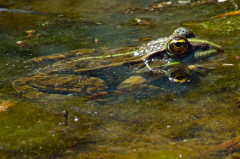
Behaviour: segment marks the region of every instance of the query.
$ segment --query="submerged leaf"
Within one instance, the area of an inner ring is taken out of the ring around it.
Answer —
[[[215,16],[214,16],[208,19],[213,19],[220,18],[228,16],[240,15],[240,10],[235,10],[237,11],[234,11],[223,14]]]

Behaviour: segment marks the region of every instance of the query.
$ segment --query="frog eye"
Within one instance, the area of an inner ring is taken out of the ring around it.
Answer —
[[[169,41],[168,45],[168,49],[170,52],[170,56],[178,55],[178,56],[180,55],[184,55],[187,51],[189,43],[190,42],[186,41],[188,40],[182,37],[176,37],[178,38],[174,38]]]
[[[181,83],[185,83],[187,81],[188,77],[186,72],[182,71],[175,71],[177,72],[172,72],[170,75],[170,80],[174,82]]]

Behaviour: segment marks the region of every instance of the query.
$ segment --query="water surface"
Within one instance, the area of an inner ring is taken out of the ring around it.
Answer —
[[[2,105],[10,104],[10,108],[0,113],[0,155],[4,158],[93,158],[99,157],[106,158],[224,158],[240,155],[239,151],[234,149],[234,153],[227,151],[210,153],[219,144],[239,136],[240,113],[239,104],[239,51],[240,27],[239,15],[210,19],[214,16],[237,10],[240,5],[237,1],[228,1],[220,3],[216,1],[184,3],[175,2],[171,5],[166,5],[159,9],[148,8],[154,3],[160,3],[169,1],[145,1],[133,0],[124,2],[115,0],[90,1],[78,0],[66,0],[31,1],[25,0],[19,1],[2,0],[0,4],[0,34],[0,80],[0,95]],[[187,89],[186,93],[175,93],[176,89],[172,92],[160,93],[150,97],[121,96],[105,100],[85,100],[79,98],[52,100],[33,100],[27,99],[16,93],[11,84],[14,79],[31,74],[37,68],[33,65],[29,65],[26,61],[34,57],[53,54],[81,48],[116,48],[140,45],[144,42],[140,39],[148,37],[152,39],[168,36],[179,26],[187,27],[193,30],[197,37],[209,40],[218,44],[224,48],[226,57],[221,63],[218,69],[201,78],[200,82],[195,86]],[[26,30],[36,30],[27,45],[20,45],[16,42],[27,40]],[[144,19],[150,23],[147,25],[137,25],[135,18]],[[66,121],[64,115],[67,110],[70,118]]]

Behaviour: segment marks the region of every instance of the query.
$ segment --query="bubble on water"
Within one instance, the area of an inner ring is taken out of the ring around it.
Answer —
[[[78,117],[74,117],[74,121],[76,122],[80,119]]]

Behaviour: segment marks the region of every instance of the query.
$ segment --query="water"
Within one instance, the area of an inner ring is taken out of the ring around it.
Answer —
[[[0,10],[0,69],[0,90],[0,104],[10,108],[0,113],[0,158],[94,158],[98,157],[109,158],[223,158],[239,156],[239,150],[235,148],[235,153],[226,150],[221,152],[216,150],[216,146],[224,142],[239,136],[240,113],[239,104],[239,39],[240,33],[239,16],[232,16],[215,19],[207,19],[213,16],[236,10],[240,5],[238,1],[229,1],[222,3],[215,1],[207,3],[195,3],[166,5],[162,8],[153,10],[148,8],[154,1],[144,1],[134,0],[123,2],[115,0],[67,1],[60,0],[36,1],[14,1],[2,0],[0,6],[5,9]],[[154,39],[170,35],[178,26],[184,26],[192,29],[199,38],[207,39],[220,45],[224,48],[226,58],[221,63],[218,69],[210,73],[195,86],[190,88],[184,93],[167,92],[150,97],[137,98],[133,96],[119,96],[115,98],[95,100],[87,100],[80,98],[50,100],[33,100],[27,99],[16,93],[11,84],[14,79],[29,75],[37,68],[33,65],[28,65],[26,61],[34,57],[53,54],[80,48],[100,48],[104,47],[113,48],[135,46],[145,43],[140,40],[147,37]],[[136,25],[135,18],[144,19],[150,23],[147,25]],[[36,30],[28,43],[24,43],[27,39],[27,30]],[[23,41],[22,46],[17,45],[17,41]],[[66,110],[70,114],[66,121]],[[222,63],[231,65],[221,66]],[[129,11],[127,15],[123,13]]]

